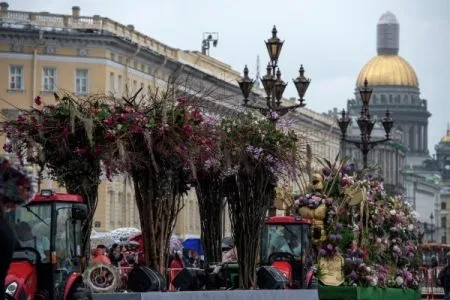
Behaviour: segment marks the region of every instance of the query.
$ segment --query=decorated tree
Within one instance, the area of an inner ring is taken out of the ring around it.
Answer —
[[[67,94],[61,97],[55,94],[56,105],[43,105],[42,100],[39,96],[34,99],[36,107],[25,111],[20,111],[16,119],[8,116],[8,121],[3,123],[2,131],[6,134],[8,141],[4,146],[4,151],[15,153],[21,162],[26,160],[30,163],[40,166],[41,171],[47,169],[52,179],[65,187],[69,193],[80,194],[88,204],[89,212],[88,217],[84,225],[84,244],[88,242],[94,213],[97,205],[98,195],[98,186],[100,182],[102,156],[106,144],[104,126],[97,121],[95,115],[102,107],[102,99],[95,96],[87,98],[78,98]]]
[[[205,114],[203,123],[197,127],[196,136],[208,136],[209,138],[204,140],[200,149],[193,155],[194,161],[194,173],[193,175],[199,210],[201,227],[201,238],[205,252],[206,263],[211,263],[220,262],[222,258],[222,248],[221,246],[223,225],[222,221],[224,209],[226,204],[222,178],[221,173],[223,166],[222,156],[219,148],[221,135],[220,129],[219,116],[215,116],[210,114]]]
[[[226,168],[221,175],[224,181],[224,189],[229,205],[233,236],[236,247],[239,264],[239,287],[248,289],[256,287],[256,260],[259,247],[260,236],[265,217],[268,210],[273,204],[275,195],[275,189],[281,176],[293,175],[294,170],[293,166],[297,157],[298,138],[293,131],[286,131],[276,126],[274,122],[266,119],[262,120],[251,114],[245,114],[237,118],[225,118],[221,124],[222,136],[220,145],[223,163]]]
[[[203,116],[200,109],[190,105],[189,98],[181,97],[176,85],[167,85],[167,89],[159,89],[151,90],[138,102],[135,97],[131,99],[117,99],[111,104],[108,112],[101,116],[100,121],[107,126],[106,135],[112,146],[112,150],[109,154],[109,159],[104,161],[108,173],[123,172],[128,172],[133,180],[137,205],[140,216],[140,223],[145,245],[144,254],[146,263],[163,274],[166,268],[170,236],[173,232],[177,216],[183,206],[183,196],[189,190],[192,179],[195,159],[209,143],[209,135],[203,136],[198,129],[203,122]]]

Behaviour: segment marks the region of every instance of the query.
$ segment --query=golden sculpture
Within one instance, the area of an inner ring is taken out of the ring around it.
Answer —
[[[319,268],[323,271],[323,275],[319,279],[323,284],[333,286],[339,286],[345,281],[344,276],[342,269],[344,262],[344,258],[340,254],[336,254],[330,258],[324,258],[322,257],[319,261]]]
[[[277,187],[275,188],[276,194],[274,204],[275,208],[278,210],[290,209],[292,207],[293,203],[293,187],[294,186],[291,185],[287,186]]]
[[[313,237],[311,242],[315,245],[319,244],[326,240],[326,234],[324,226],[324,222],[326,217],[327,210],[326,205],[322,203],[315,208],[312,208],[305,206],[300,207],[298,211],[299,215],[304,218],[312,220],[312,230],[313,232],[318,228],[321,234],[320,238],[317,239]],[[323,190],[324,186],[323,182],[323,178],[321,174],[314,174],[312,177],[312,182],[310,185],[310,190],[318,197],[322,198],[321,194]]]
[[[310,191],[315,192],[322,193],[324,188],[323,180],[323,176],[321,174],[315,173],[317,174],[313,174],[311,180],[311,184],[308,186]]]

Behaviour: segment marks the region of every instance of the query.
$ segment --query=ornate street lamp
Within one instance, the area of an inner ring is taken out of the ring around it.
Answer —
[[[367,158],[368,160],[368,153],[377,145],[385,142],[391,140],[390,133],[394,123],[391,117],[389,110],[387,110],[385,116],[381,122],[384,128],[386,135],[385,139],[377,140],[371,140],[371,134],[375,124],[375,122],[372,118],[369,111],[369,105],[371,96],[373,90],[368,88],[367,78],[364,82],[364,87],[360,90],[360,94],[362,102],[362,105],[360,117],[356,120],[361,133],[361,140],[351,140],[347,138],[347,130],[351,120],[345,110],[342,111],[341,118],[338,119],[338,124],[342,134],[341,140],[354,145],[361,150],[363,157],[363,166],[365,170],[368,165]]]
[[[244,77],[237,81],[244,97],[244,106],[250,108],[257,109],[262,114],[275,122],[279,117],[284,115],[294,109],[305,106],[304,100],[305,102],[304,96],[307,90],[311,80],[305,77],[303,65],[300,68],[300,76],[293,80],[299,96],[299,104],[288,106],[281,106],[282,97],[287,85],[288,84],[281,79],[281,72],[278,67],[278,61],[284,41],[281,41],[277,36],[277,30],[274,25],[272,32],[272,37],[265,42],[269,54],[270,60],[267,66],[266,73],[261,80],[266,94],[266,106],[264,106],[249,104],[249,98],[254,82],[248,75],[248,69],[245,65],[244,72]]]

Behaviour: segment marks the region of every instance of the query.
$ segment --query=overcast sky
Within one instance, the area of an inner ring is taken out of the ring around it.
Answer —
[[[296,77],[299,65],[304,64],[308,76],[313,79],[306,96],[308,108],[324,113],[333,107],[345,108],[346,100],[353,97],[356,77],[363,66],[376,52],[376,25],[380,15],[389,10],[395,14],[400,24],[400,54],[413,66],[418,75],[422,98],[427,99],[431,114],[429,132],[429,149],[434,154],[434,146],[445,133],[450,119],[450,0],[395,0],[288,0],[269,1],[265,0],[129,0],[125,1],[113,0],[9,0],[10,10],[46,11],[54,13],[70,14],[72,5],[80,6],[82,15],[91,16],[96,14],[113,19],[123,24],[133,24],[136,29],[172,47],[189,50],[200,50],[203,32],[219,32],[219,45],[211,50],[211,56],[231,65],[236,70],[242,70],[244,65],[248,64],[253,77],[256,69],[256,55],[260,55],[262,73],[268,58],[263,40],[270,37],[270,32],[274,24],[278,26],[279,35],[285,42],[281,56],[280,67],[285,81]],[[286,97],[297,96],[291,81],[285,93]]]

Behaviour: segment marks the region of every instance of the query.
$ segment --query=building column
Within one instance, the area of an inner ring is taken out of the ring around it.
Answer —
[[[418,135],[418,148],[419,152],[422,152],[423,150],[423,144],[422,125],[417,125]]]
[[[413,133],[414,137],[413,135],[414,145],[414,150],[415,152],[419,152],[420,151],[419,146],[419,126],[417,125],[416,124],[413,128]]]
[[[428,153],[428,124],[424,125],[424,149],[425,153]]]
[[[411,149],[410,138],[410,125],[406,125],[405,123],[404,128],[404,144],[408,149],[409,150]]]

